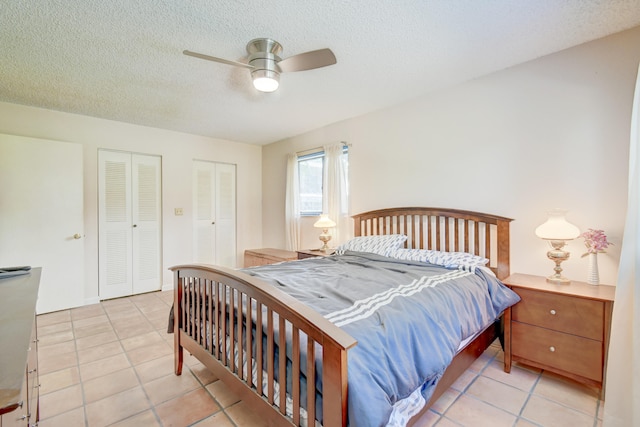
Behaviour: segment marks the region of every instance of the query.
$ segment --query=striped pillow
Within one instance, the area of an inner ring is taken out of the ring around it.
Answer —
[[[407,235],[396,234],[391,235],[382,235],[362,236],[356,237],[341,245],[336,248],[336,254],[341,255],[347,250],[351,251],[372,253],[384,256],[388,256],[389,252],[402,246],[407,239]]]
[[[395,259],[413,261],[424,262],[451,268],[458,268],[471,271],[474,271],[476,267],[484,266],[490,261],[483,257],[464,252],[449,252],[421,249],[412,249],[398,248],[389,252],[388,256]]]

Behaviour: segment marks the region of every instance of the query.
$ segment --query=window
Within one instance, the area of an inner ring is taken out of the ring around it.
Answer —
[[[300,215],[319,215],[322,211],[322,192],[324,152],[322,151],[298,157],[298,164],[299,187],[300,195]]]
[[[325,155],[323,150],[298,156],[299,198],[300,216],[316,216],[322,213],[323,209],[323,172]],[[348,179],[348,148],[345,146],[343,151],[342,160],[347,181]]]

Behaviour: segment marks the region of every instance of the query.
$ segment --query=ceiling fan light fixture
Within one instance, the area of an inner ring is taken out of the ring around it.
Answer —
[[[249,69],[251,73],[253,84],[256,90],[263,92],[272,92],[277,90],[279,86],[279,77],[281,72],[292,72],[310,70],[336,64],[336,57],[330,49],[326,48],[305,52],[282,59],[279,55],[283,49],[279,42],[269,38],[258,38],[250,41],[246,47],[248,55],[247,62],[233,61],[186,50],[182,51],[185,55],[233,66]]]
[[[254,87],[259,91],[264,92],[272,92],[278,89],[279,85],[279,73],[269,70],[260,69],[252,71],[252,75],[253,83]]]

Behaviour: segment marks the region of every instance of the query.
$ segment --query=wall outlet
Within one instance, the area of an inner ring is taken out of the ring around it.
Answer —
[[[175,215],[176,216],[182,216],[183,214],[183,208],[176,208],[174,209]]]

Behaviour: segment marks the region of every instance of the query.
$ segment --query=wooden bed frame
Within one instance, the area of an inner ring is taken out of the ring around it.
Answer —
[[[175,373],[181,375],[184,349],[197,358],[270,425],[302,425],[305,414],[314,421],[317,407],[315,388],[316,379],[322,382],[322,400],[323,426],[347,426],[347,351],[358,343],[349,335],[319,314],[287,294],[256,278],[239,271],[220,267],[193,264],[171,267],[174,274],[174,329]],[[354,236],[407,234],[406,247],[473,253],[490,259],[489,266],[501,280],[509,276],[509,224],[512,219],[462,210],[412,207],[375,210],[354,216]],[[497,337],[496,327],[489,327],[458,353],[439,382],[426,409],[450,386]],[[289,393],[278,393],[278,372],[285,372],[287,363],[291,363],[291,384]],[[307,400],[301,398],[300,380],[300,362],[306,362]],[[282,351],[274,358],[274,346],[290,349],[291,362]],[[322,359],[322,374],[319,379],[314,363],[316,356]],[[246,332],[255,327],[255,336],[266,336],[266,346]],[[305,360],[301,360],[301,343],[307,340]],[[276,331],[286,329],[291,336],[290,342],[286,341],[285,334],[278,335]]]

